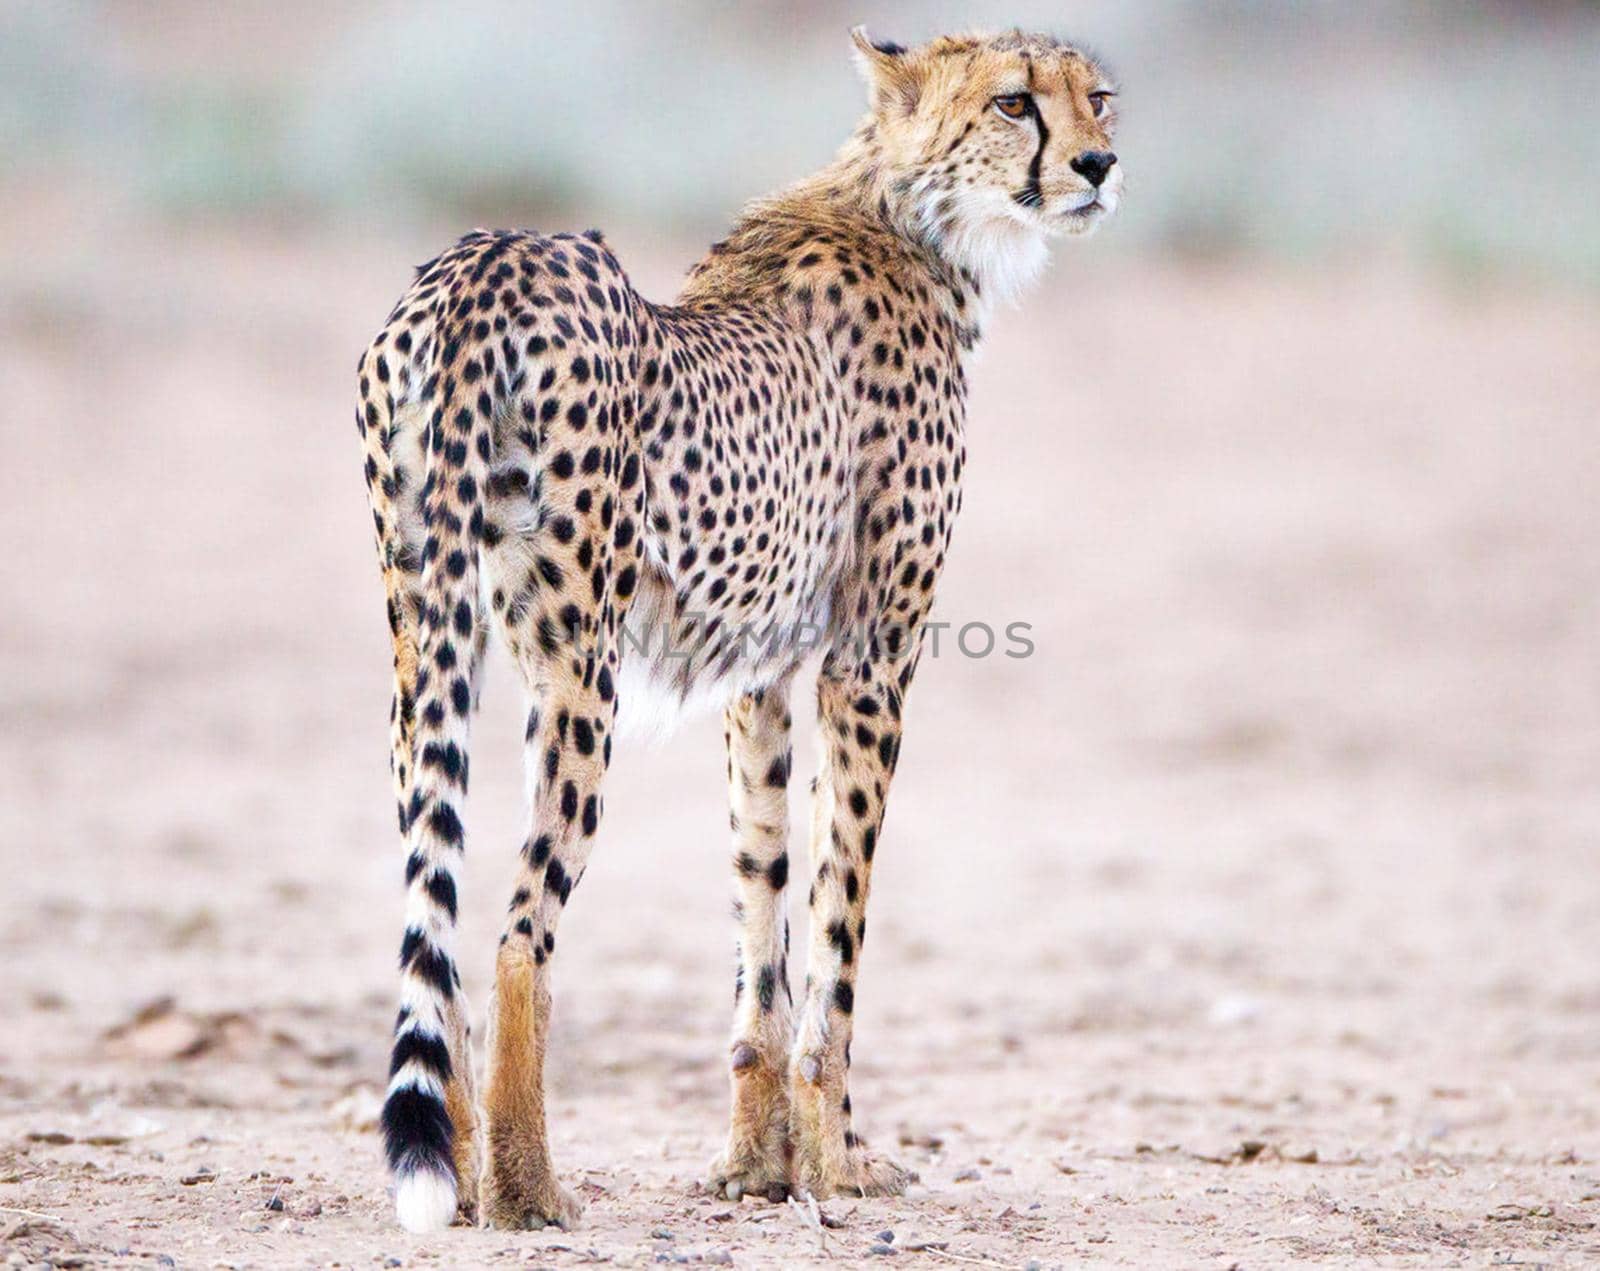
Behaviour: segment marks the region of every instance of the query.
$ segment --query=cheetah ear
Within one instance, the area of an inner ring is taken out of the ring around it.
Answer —
[[[913,55],[903,46],[887,41],[875,41],[869,37],[865,26],[857,26],[850,31],[855,50],[855,61],[869,88],[869,101],[874,113],[880,116],[908,115],[915,109],[921,90],[921,76]]]

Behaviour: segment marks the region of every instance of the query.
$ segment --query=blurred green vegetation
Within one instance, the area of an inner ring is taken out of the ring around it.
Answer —
[[[948,29],[1017,24],[1049,28],[1107,53],[1124,84],[1122,150],[1130,182],[1123,214],[1102,241],[1125,248],[1206,255],[1259,253],[1333,263],[1374,248],[1465,276],[1505,274],[1600,288],[1600,4],[1437,0],[1097,0],[1087,3],[714,3],[432,3],[96,2],[0,3],[0,194],[59,181],[85,183],[124,215],[374,223],[450,219],[573,225],[620,219],[698,235],[715,232],[742,200],[798,176],[828,157],[862,108],[845,32],[857,21],[905,43]]]

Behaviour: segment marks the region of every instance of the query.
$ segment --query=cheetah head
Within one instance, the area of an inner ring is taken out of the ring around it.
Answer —
[[[1120,202],[1124,174],[1112,147],[1117,91],[1107,72],[1083,51],[1048,37],[1015,31],[995,36],[942,37],[914,49],[874,40],[859,26],[851,33],[867,84],[872,114],[865,127],[890,190],[934,248],[1001,294],[1013,293],[1043,265],[1048,237],[1090,233],[1114,213]]]

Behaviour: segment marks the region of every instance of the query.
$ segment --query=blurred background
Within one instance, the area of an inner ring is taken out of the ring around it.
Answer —
[[[663,299],[740,204],[825,162],[863,108],[845,33],[855,22],[902,43],[966,27],[1039,26],[1096,48],[1120,78],[1124,208],[1092,241],[1064,244],[1038,292],[998,319],[974,372],[966,502],[937,617],[1033,627],[1034,657],[924,661],[877,869],[871,954],[857,999],[856,1127],[923,1174],[911,1198],[835,1207],[834,1252],[861,1253],[885,1225],[991,1262],[1345,1263],[1595,1259],[1600,1188],[1600,792],[1600,98],[1600,4],[1565,2],[682,3],[0,3],[0,538],[6,557],[0,693],[0,1246],[26,1260],[170,1256],[178,1263],[409,1260],[418,1247],[389,1228],[372,1119],[382,1082],[402,902],[387,769],[388,648],[352,417],[354,360],[420,263],[474,224],[603,229],[644,293]],[[591,1206],[578,1251],[540,1240],[541,1257],[642,1260],[665,1248],[795,1264],[817,1255],[815,1236],[788,1212],[718,1206],[691,1186],[720,1141],[731,942],[719,725],[697,720],[668,749],[619,751],[602,843],[563,929],[551,1078],[554,1151]],[[460,966],[480,1010],[522,823],[515,677],[493,662],[476,743]],[[463,1262],[521,1257],[501,1236],[458,1232]]]
[[[1270,255],[1324,264],[1379,250],[1460,277],[1491,273],[1588,286],[1600,284],[1594,209],[1600,193],[1600,140],[1592,102],[1600,15],[1588,0],[1512,0],[1440,4],[1158,0],[1135,3],[632,4],[233,3],[210,14],[183,3],[83,3],[7,4],[0,121],[8,199],[48,181],[85,187],[116,216],[184,222],[394,230],[421,222],[601,220],[699,240],[723,227],[737,204],[824,163],[857,116],[862,96],[839,34],[859,20],[902,42],[987,23],[1062,30],[1102,53],[1127,83],[1122,143],[1141,160],[1134,199],[1113,240],[1121,252]]]

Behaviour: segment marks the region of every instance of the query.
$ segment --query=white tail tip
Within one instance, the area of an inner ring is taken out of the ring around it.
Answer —
[[[449,1226],[454,1219],[457,1207],[455,1180],[430,1170],[420,1170],[407,1173],[397,1179],[395,1197],[397,1217],[401,1225],[410,1232],[421,1233],[441,1230]]]

